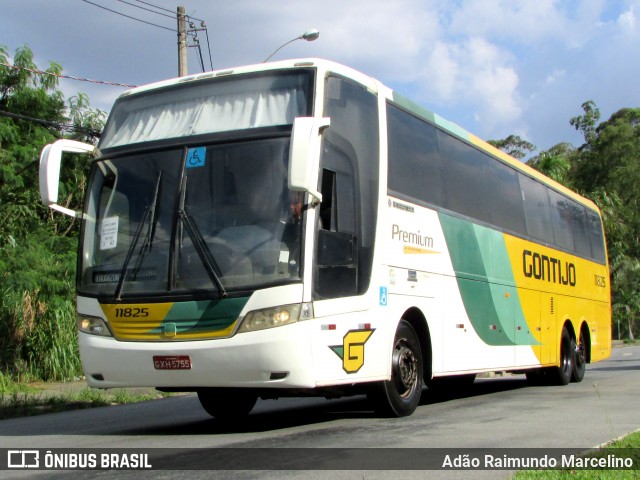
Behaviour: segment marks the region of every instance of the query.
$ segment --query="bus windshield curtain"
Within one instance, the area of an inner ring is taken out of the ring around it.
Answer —
[[[141,108],[127,107],[128,112],[121,112],[125,119],[119,118],[106,129],[102,140],[101,149],[155,140],[243,129],[292,124],[295,117],[304,111],[306,104],[305,91],[299,88],[285,88],[248,92],[242,92],[169,101],[147,105],[140,105]],[[166,95],[166,100],[172,100],[171,95]]]

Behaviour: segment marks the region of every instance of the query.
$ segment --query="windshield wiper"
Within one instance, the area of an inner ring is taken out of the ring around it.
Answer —
[[[220,269],[211,252],[205,240],[196,224],[187,212],[185,208],[185,201],[187,186],[187,176],[184,176],[182,180],[180,201],[178,211],[178,218],[180,223],[186,227],[187,234],[190,238],[197,253],[209,277],[218,290],[220,298],[226,298],[228,294],[225,289],[218,274]]]
[[[135,270],[139,269],[143,257],[146,252],[150,251],[155,231],[155,215],[160,186],[162,175],[162,169],[158,175],[153,198],[151,204],[146,206],[141,220],[135,233],[125,258],[114,294],[114,300],[120,301],[123,287],[128,271],[128,266],[131,260],[132,255],[136,247],[145,224],[147,224],[147,231],[145,236],[145,240],[138,254],[138,261]]]
[[[153,199],[151,204],[149,208],[150,209],[149,214],[150,218],[149,220],[147,233],[145,236],[145,242],[142,247],[141,251],[145,253],[150,252],[155,234],[156,226],[156,209],[162,175],[164,173],[160,170],[157,180]]]

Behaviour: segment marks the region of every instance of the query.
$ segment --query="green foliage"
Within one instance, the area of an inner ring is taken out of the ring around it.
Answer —
[[[132,391],[123,389],[109,390],[101,390],[90,388],[84,388],[77,390],[73,383],[59,392],[44,392],[38,389],[21,384],[8,382],[6,388],[2,388],[2,376],[0,372],[0,420],[10,418],[30,416],[62,411],[99,407],[116,404],[125,404],[153,400],[173,395],[159,392],[136,393]]]
[[[61,380],[80,375],[80,367],[77,351],[77,340],[74,299],[76,252],[77,245],[74,238],[54,236],[42,226],[23,239],[9,255],[0,255],[0,269],[3,273],[0,307],[0,369],[17,378]]]
[[[596,125],[600,118],[600,111],[593,100],[588,100],[581,105],[585,115],[580,115],[571,118],[569,123],[577,129],[577,130],[582,132],[586,142],[585,146],[588,146],[594,138],[596,134]]]
[[[74,300],[78,222],[74,219],[53,213],[40,202],[38,180],[39,155],[44,145],[63,137],[63,132],[69,130],[70,138],[94,143],[105,119],[105,112],[90,110],[87,95],[79,94],[65,102],[62,92],[57,89],[57,76],[32,73],[39,68],[33,63],[33,54],[27,46],[15,51],[13,65],[20,68],[0,67],[0,371],[5,376],[22,379],[60,380],[77,376],[81,372],[77,349]],[[80,209],[88,164],[87,158],[71,156],[64,163],[61,178],[59,203],[70,208]],[[11,64],[6,48],[0,46],[0,62]],[[63,67],[51,62],[46,72],[59,74]],[[7,116],[1,113],[14,114],[41,120],[33,121]]]
[[[610,264],[614,326],[614,339],[619,334],[623,337],[632,339],[639,334],[640,322],[636,321],[640,314],[640,108],[624,108],[616,112],[607,120],[595,126],[594,122],[599,118],[599,112],[594,103],[590,102],[582,121],[578,122],[585,133],[586,142],[580,149],[571,171],[575,186],[598,204],[604,213]]]
[[[576,150],[569,144],[565,142],[556,145],[534,157],[529,160],[527,164],[558,182],[568,187],[571,187],[572,180],[569,175],[572,161],[576,154]]]
[[[575,165],[573,174],[578,188],[588,192],[601,188],[618,193],[625,202],[630,202],[629,207],[638,208],[638,193],[640,189],[640,108],[624,108],[613,114],[610,119],[600,124],[590,137],[590,141],[582,147],[581,153]]]
[[[489,140],[488,143],[517,159],[522,160],[527,154],[537,150],[534,145],[517,135],[509,135],[507,138],[499,140]]]

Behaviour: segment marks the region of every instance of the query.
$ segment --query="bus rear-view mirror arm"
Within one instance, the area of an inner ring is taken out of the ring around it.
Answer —
[[[321,134],[330,124],[330,118],[298,117],[294,119],[289,156],[289,166],[288,185],[290,190],[305,192],[313,196],[318,204],[322,201],[322,195],[317,189],[320,162]]]
[[[72,217],[81,216],[78,212],[59,205],[58,200],[61,160],[63,152],[78,153],[90,153],[94,151],[95,146],[76,141],[65,139],[61,139],[51,144],[46,145],[43,149],[40,157],[39,172],[39,182],[41,201],[50,208]]]

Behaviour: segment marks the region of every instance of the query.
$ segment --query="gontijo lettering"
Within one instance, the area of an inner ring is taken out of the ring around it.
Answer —
[[[523,250],[523,269],[525,277],[533,278],[563,285],[576,286],[576,268],[574,264],[569,262],[563,262],[562,260],[528,250]]]

